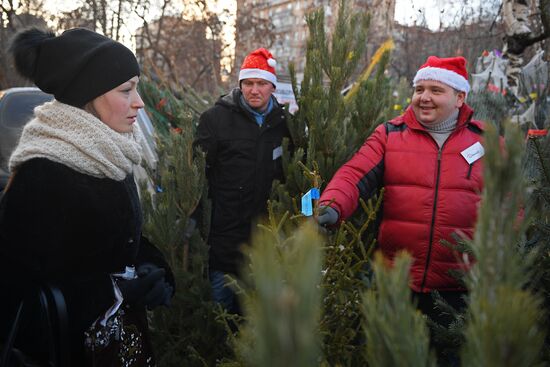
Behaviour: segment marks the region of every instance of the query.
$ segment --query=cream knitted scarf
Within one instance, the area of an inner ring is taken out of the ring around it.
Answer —
[[[140,142],[143,137],[139,128],[135,123],[133,133],[118,133],[86,111],[54,100],[34,109],[35,118],[28,123],[23,130],[19,143],[12,155],[9,162],[9,167],[12,172],[22,163],[33,158],[45,158],[65,165],[79,172],[99,178],[108,178],[120,181],[132,172],[133,166],[141,162],[141,153]]]

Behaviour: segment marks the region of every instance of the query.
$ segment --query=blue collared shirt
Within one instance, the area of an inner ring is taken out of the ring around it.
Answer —
[[[259,112],[253,109],[245,100],[243,95],[241,95],[241,102],[245,109],[251,113],[255,119],[260,128],[265,120],[265,117],[270,113],[273,108],[273,97],[270,97],[267,107],[264,112]]]

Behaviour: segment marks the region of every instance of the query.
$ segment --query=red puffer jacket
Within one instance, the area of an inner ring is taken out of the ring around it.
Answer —
[[[448,271],[465,268],[459,253],[448,248],[441,241],[455,242],[451,235],[455,233],[469,238],[473,236],[480,196],[483,187],[482,158],[469,164],[460,153],[482,139],[482,123],[471,119],[474,110],[464,104],[460,110],[456,129],[451,134],[440,149],[434,139],[417,121],[411,108],[397,118],[378,127],[354,156],[337,171],[320,198],[320,203],[327,205],[333,199],[331,206],[339,212],[341,220],[348,218],[357,208],[359,198],[368,199],[383,186],[385,190],[378,240],[381,251],[391,260],[399,250],[407,250],[414,258],[410,272],[412,290],[418,292],[463,290],[461,286]]]

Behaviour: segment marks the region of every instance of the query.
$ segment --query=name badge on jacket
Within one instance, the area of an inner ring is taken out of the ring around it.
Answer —
[[[471,164],[482,157],[484,154],[484,149],[480,142],[476,142],[471,146],[462,151],[461,154],[469,164]]]
[[[282,156],[282,146],[279,146],[274,149],[272,154],[273,160],[275,160],[280,157]]]

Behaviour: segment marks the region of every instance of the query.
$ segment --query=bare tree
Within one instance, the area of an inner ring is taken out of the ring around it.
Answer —
[[[96,26],[92,16],[88,9],[84,7],[79,7],[71,11],[63,12],[58,16],[58,29],[69,29],[79,27],[95,30]]]
[[[83,0],[80,6],[71,11],[61,13],[57,18],[59,29],[67,29],[75,27],[84,27],[101,33],[115,40],[121,40],[122,36],[122,28],[126,25],[129,18],[140,4],[149,2],[145,0]]]
[[[439,30],[432,30],[428,28],[426,18],[422,15],[414,26],[397,26],[394,33],[397,46],[393,54],[391,63],[394,74],[412,80],[416,71],[429,55],[437,55],[442,57],[463,56],[470,62],[470,69],[473,70],[473,63],[483,50],[489,50],[497,47],[501,44],[504,33],[502,23],[496,21],[498,5],[492,0],[488,0],[483,7],[472,7],[462,0],[460,1],[448,2],[440,14],[445,15],[445,22],[441,21]]]
[[[9,44],[13,36],[17,31],[31,26],[46,29],[47,25],[45,20],[50,16],[44,11],[43,0],[24,0],[20,1],[8,0],[0,2],[0,89],[3,89],[14,86],[22,86],[29,85],[30,82],[19,76],[15,71],[11,56],[8,54]]]
[[[153,21],[147,21],[147,7],[142,7],[138,13],[144,25],[138,30],[136,35],[137,53],[144,64],[153,69],[157,76],[177,85],[192,88],[200,92],[217,93],[221,88],[222,84],[221,71],[221,56],[225,48],[229,47],[228,43],[223,41],[222,34],[224,23],[220,15],[210,10],[205,0],[194,0],[186,1],[183,11],[174,7],[171,0],[163,0],[159,17]]]

